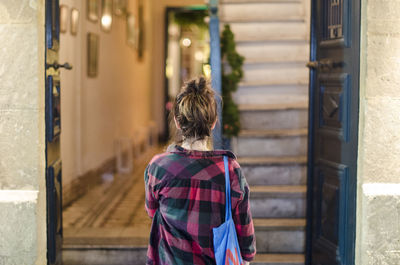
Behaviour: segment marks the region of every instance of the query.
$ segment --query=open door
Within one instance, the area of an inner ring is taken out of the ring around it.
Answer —
[[[47,210],[47,256],[48,264],[61,264],[62,228],[62,178],[60,150],[61,116],[60,118],[60,94],[61,90],[60,81],[60,68],[72,69],[68,63],[61,65],[58,62],[59,38],[60,29],[59,26],[59,0],[46,0],[45,41],[46,56],[45,63],[45,91],[46,147],[46,176]]]
[[[347,265],[354,264],[354,256],[356,213],[356,193],[359,93],[359,46],[360,18],[360,1],[354,0],[312,0],[311,39],[311,60],[307,66],[311,68],[310,83],[309,161],[308,168],[308,207],[307,264],[326,265],[340,264]]]

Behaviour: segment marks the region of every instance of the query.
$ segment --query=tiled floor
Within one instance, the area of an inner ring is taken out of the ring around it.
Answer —
[[[77,245],[128,246],[147,246],[151,220],[145,211],[144,204],[144,185],[143,174],[145,167],[155,153],[161,152],[161,149],[154,149],[148,151],[141,160],[136,163],[133,173],[128,175],[114,175],[114,181],[100,185],[95,187],[83,197],[76,201],[69,207],[63,210],[64,245]]]

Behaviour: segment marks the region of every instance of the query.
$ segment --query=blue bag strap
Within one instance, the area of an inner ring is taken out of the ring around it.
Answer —
[[[225,222],[232,218],[231,207],[230,185],[229,169],[228,158],[227,156],[223,156],[224,160],[225,178],[225,189],[226,201],[225,206],[226,204],[225,211]]]

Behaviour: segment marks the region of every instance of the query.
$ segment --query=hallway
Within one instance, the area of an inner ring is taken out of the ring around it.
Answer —
[[[154,154],[162,152],[162,148],[157,147],[149,150],[135,163],[133,173],[124,175],[114,174],[114,181],[107,180],[93,188],[84,196],[75,201],[68,207],[63,210],[63,227],[64,231],[63,250],[63,264],[67,265],[80,264],[144,264],[145,260],[151,221],[144,209],[144,183],[143,172],[149,161]]]
[[[140,160],[135,163],[133,173],[126,175],[115,174],[113,181],[106,181],[90,190],[87,194],[74,202],[67,208],[63,209],[64,243],[65,246],[72,245],[125,245],[146,246],[150,229],[151,220],[147,215],[144,208],[144,187],[143,172],[148,162],[155,153],[161,152],[161,149],[152,149]]]

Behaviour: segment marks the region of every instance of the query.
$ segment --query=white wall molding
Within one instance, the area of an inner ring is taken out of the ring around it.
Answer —
[[[392,196],[400,196],[400,184],[396,183],[367,183],[362,185],[363,193],[367,196],[385,196],[383,195]]]
[[[0,203],[7,203],[11,202],[18,203],[30,202],[34,202],[36,203],[38,196],[38,191],[32,190],[0,190]]]

